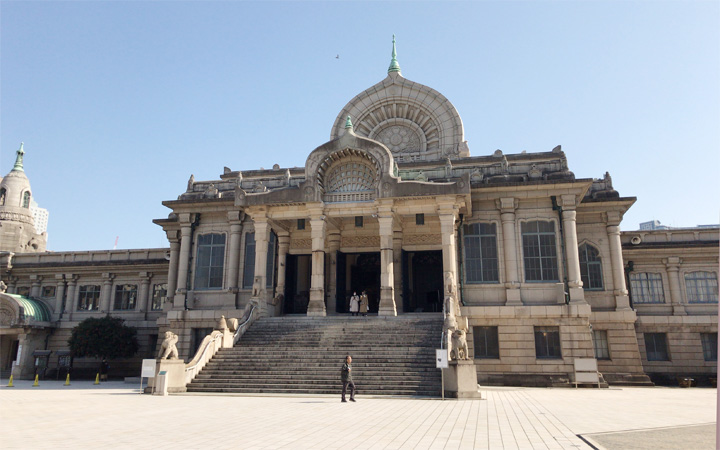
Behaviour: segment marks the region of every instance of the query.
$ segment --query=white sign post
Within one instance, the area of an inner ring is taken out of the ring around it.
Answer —
[[[442,394],[442,398],[444,401],[444,373],[442,369],[446,369],[449,367],[448,360],[448,349],[436,349],[436,367],[441,369],[441,374]]]
[[[142,362],[141,376],[140,391],[141,395],[143,392],[143,378],[155,378],[156,359],[143,359]]]

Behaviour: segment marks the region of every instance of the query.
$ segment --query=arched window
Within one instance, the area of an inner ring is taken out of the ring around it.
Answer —
[[[6,197],[6,189],[4,188],[0,188],[0,206],[1,206],[5,205]]]
[[[602,262],[597,249],[592,246],[587,244],[583,244],[579,248],[580,267],[581,277],[583,284],[583,288],[587,290],[603,290],[602,266]]]
[[[31,194],[29,191],[25,191],[23,195],[22,206],[24,208],[29,208],[30,206],[30,202]]]

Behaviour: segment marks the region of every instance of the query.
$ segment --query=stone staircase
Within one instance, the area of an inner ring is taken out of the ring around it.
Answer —
[[[188,392],[318,394],[339,394],[341,390],[340,369],[346,355],[353,356],[353,376],[359,395],[437,396],[441,396],[441,372],[435,366],[435,349],[439,347],[442,325],[442,314],[405,314],[397,317],[364,317],[334,316],[322,317],[292,316],[263,318],[254,323],[233,348],[221,349],[188,386]]]

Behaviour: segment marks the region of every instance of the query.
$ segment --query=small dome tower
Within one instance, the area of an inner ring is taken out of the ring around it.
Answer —
[[[16,161],[13,168],[0,182],[0,251],[6,251],[19,253],[28,252],[42,252],[46,251],[47,236],[45,232],[40,233],[36,231],[32,208],[34,204],[30,183],[24,171],[23,164],[24,150],[22,142],[16,154]]]

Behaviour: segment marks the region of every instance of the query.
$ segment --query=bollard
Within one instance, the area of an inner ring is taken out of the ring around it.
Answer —
[[[64,386],[69,386],[70,384],[70,377],[69,372],[66,377],[66,380]]]
[[[38,383],[39,377],[39,376],[40,375],[36,374],[34,382],[32,386],[33,387],[39,387],[39,381]]]
[[[96,374],[96,378],[94,384],[94,385],[98,385],[100,384],[99,379],[99,373]]]
[[[14,387],[13,382],[13,375],[10,375],[9,382],[7,386],[8,387]]]

